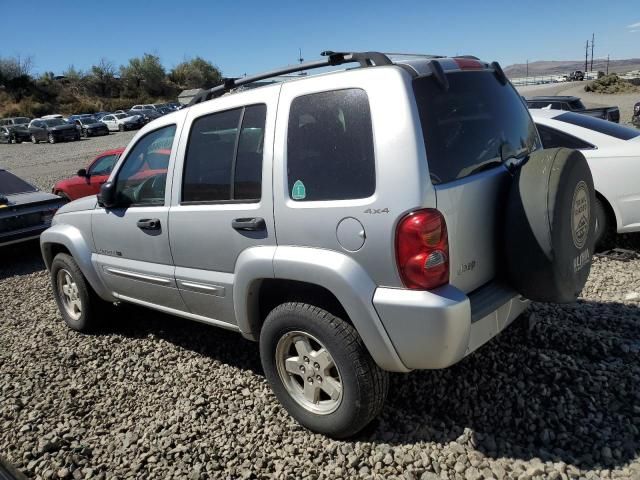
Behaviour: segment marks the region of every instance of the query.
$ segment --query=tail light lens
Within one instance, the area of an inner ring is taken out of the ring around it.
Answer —
[[[396,228],[396,251],[397,263],[401,279],[406,287],[411,289],[428,290],[441,286],[449,282],[449,252],[447,231],[445,220],[441,213],[435,209],[424,209],[409,214],[402,219]]]

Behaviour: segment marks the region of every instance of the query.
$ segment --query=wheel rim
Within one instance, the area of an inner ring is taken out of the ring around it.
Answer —
[[[57,274],[57,285],[59,294],[66,312],[73,320],[78,320],[82,313],[82,304],[79,295],[77,283],[73,279],[70,273],[65,269],[60,269]]]
[[[54,143],[54,139],[53,134],[49,134],[49,141],[50,143]]]
[[[36,143],[36,140],[35,135],[32,135],[31,137],[32,143]]]
[[[344,389],[339,371],[331,355],[324,345],[310,334],[300,331],[288,332],[280,338],[276,347],[275,357],[278,373],[287,392],[293,400],[309,412],[324,415],[334,412],[341,404]]]

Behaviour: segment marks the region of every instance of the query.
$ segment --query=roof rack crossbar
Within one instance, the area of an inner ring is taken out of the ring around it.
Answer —
[[[218,97],[234,88],[259,81],[287,74],[331,66],[335,66],[347,63],[359,63],[361,67],[365,67],[387,65],[391,65],[392,61],[384,54],[377,52],[342,52],[324,51],[321,55],[328,58],[325,60],[318,60],[281,68],[246,77],[226,79],[223,84],[204,91],[198,94],[190,101],[189,106]]]

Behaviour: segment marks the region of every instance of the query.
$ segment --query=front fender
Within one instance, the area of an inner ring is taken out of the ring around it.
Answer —
[[[362,267],[352,258],[335,251],[304,247],[279,246],[277,247],[263,247],[247,250],[238,259],[234,289],[234,304],[238,326],[245,336],[256,339],[258,332],[253,332],[251,326],[252,315],[256,315],[256,286],[263,278],[273,278],[305,282],[315,284],[328,290],[338,299],[358,332],[369,352],[380,367],[390,371],[409,371],[401,361],[373,305],[373,297],[377,286]]]
[[[90,247],[87,243],[80,230],[74,226],[66,224],[58,224],[51,227],[41,234],[40,239],[40,245],[42,254],[47,270],[50,270],[54,255],[56,245],[64,246],[69,252],[79,267],[85,277],[98,296],[107,301],[116,301],[104,284],[95,269],[91,260],[92,256],[92,252]]]

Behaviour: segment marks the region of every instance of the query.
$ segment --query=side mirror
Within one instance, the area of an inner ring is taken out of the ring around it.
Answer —
[[[97,196],[98,204],[103,207],[108,208],[113,208],[116,204],[116,186],[114,182],[108,181],[100,187],[100,192]]]
[[[77,171],[77,176],[82,177],[87,177],[89,176],[86,170],[87,169],[82,168]]]

